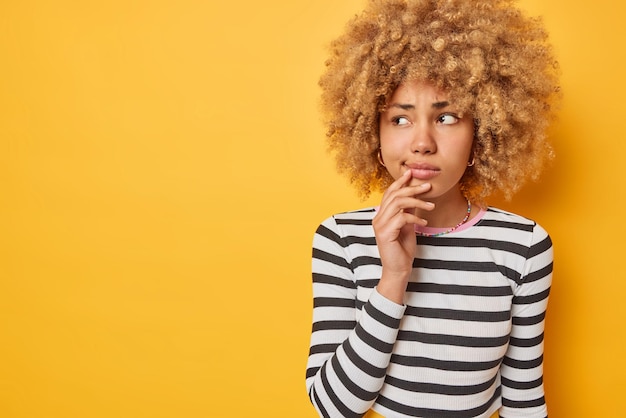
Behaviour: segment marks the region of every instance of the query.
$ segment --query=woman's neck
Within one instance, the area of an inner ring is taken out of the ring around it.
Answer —
[[[439,228],[447,228],[456,225],[466,217],[468,210],[468,201],[463,194],[458,189],[448,194],[437,198],[428,200],[435,204],[435,208],[431,211],[417,210],[416,215],[428,221],[428,227]],[[471,207],[470,219],[480,208]]]

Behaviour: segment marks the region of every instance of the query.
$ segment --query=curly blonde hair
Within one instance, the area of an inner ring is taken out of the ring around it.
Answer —
[[[322,89],[321,105],[326,124],[329,148],[336,155],[338,172],[346,175],[364,198],[374,191],[384,191],[394,180],[376,158],[379,147],[379,117],[396,88],[406,80],[426,81],[447,92],[451,101],[474,117],[475,135],[473,150],[475,165],[468,169],[461,180],[463,194],[480,204],[489,195],[499,189],[508,199],[529,177],[536,179],[545,161],[552,157],[552,149],[546,139],[546,130],[553,117],[558,91],[558,66],[540,19],[527,17],[515,7],[512,0],[471,1],[465,0],[370,0],[363,12],[352,19],[343,35],[331,43],[331,54],[319,83]]]

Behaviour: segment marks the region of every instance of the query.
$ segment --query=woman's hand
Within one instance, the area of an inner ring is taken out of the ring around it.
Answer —
[[[407,170],[403,175],[391,184],[382,197],[380,208],[373,220],[373,226],[382,264],[382,275],[377,288],[380,294],[393,301],[400,304],[404,304],[404,295],[411,272],[416,249],[416,238],[414,224],[426,226],[426,220],[415,215],[416,209],[432,210],[435,204],[421,200],[415,197],[428,191],[432,187],[429,183],[413,186],[408,185],[411,179],[411,171]]]

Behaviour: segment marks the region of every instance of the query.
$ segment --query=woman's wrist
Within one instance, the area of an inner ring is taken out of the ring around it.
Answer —
[[[396,274],[386,273],[384,269],[377,287],[378,293],[388,299],[398,304],[404,305],[404,297],[410,274]]]

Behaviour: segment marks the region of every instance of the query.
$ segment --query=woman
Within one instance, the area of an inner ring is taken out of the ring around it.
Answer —
[[[485,198],[498,189],[509,198],[529,176],[534,178],[552,151],[545,138],[558,92],[555,60],[540,21],[526,17],[508,1],[426,0],[371,0],[363,13],[352,19],[344,35],[335,41],[321,82],[330,149],[337,157],[338,167],[365,197],[373,190],[384,191],[380,206],[336,215],[321,223],[313,240],[313,324],[306,382],[312,404],[322,417],[491,417],[547,417],[542,371],[544,319],[552,275],[552,244],[547,232],[532,220],[485,205]]]

